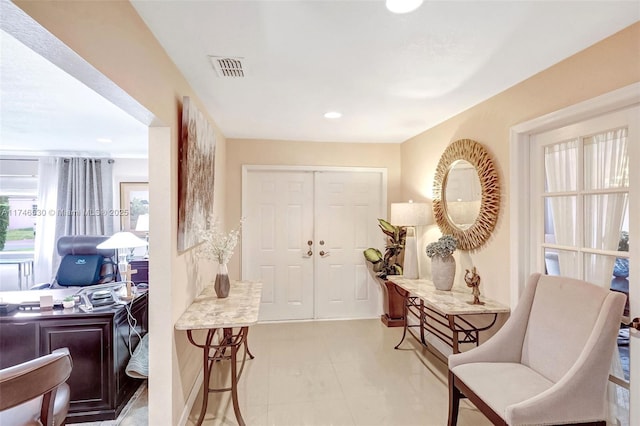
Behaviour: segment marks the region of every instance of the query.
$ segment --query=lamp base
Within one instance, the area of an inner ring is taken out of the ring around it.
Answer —
[[[418,279],[419,275],[418,269],[417,250],[417,240],[415,236],[415,227],[407,227],[407,233],[405,243],[405,253],[403,269],[403,274],[404,278],[409,279]]]

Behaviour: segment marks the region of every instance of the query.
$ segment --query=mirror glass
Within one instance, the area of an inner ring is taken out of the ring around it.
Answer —
[[[481,199],[482,193],[480,180],[477,171],[473,165],[465,160],[456,160],[450,167],[446,177],[444,192],[444,201],[447,214],[452,224],[460,229],[465,230],[471,227],[480,213]]]

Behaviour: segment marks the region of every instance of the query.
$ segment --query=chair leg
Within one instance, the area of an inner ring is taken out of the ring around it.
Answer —
[[[449,403],[448,422],[448,426],[456,426],[458,417],[460,399],[461,397],[461,393],[459,389],[455,386],[455,377],[450,370],[448,374],[449,394]]]

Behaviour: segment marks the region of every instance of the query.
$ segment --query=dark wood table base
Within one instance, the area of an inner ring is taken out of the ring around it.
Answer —
[[[238,401],[237,387],[238,381],[242,373],[245,363],[248,354],[251,359],[255,358],[248,349],[247,339],[248,333],[248,327],[240,327],[234,335],[234,328],[217,328],[209,329],[204,344],[199,344],[194,341],[192,334],[192,330],[187,330],[187,335],[190,342],[195,346],[203,349],[203,363],[204,371],[203,394],[203,400],[200,414],[196,425],[200,426],[203,422],[207,408],[209,393],[231,391],[235,416],[240,426],[246,426],[241,414]],[[224,388],[210,388],[210,379],[213,363],[222,360],[230,360],[231,364],[231,386]],[[237,361],[237,353],[241,346],[244,346],[244,351],[240,368],[238,370]],[[213,345],[214,336],[220,331],[219,342]]]
[[[410,334],[423,345],[427,347],[427,342],[425,336],[425,331],[429,331],[440,340],[448,345],[452,348],[453,353],[459,353],[459,343],[471,343],[479,346],[479,332],[487,330],[493,326],[497,319],[497,314],[493,313],[493,317],[489,325],[478,327],[460,316],[443,314],[433,309],[426,307],[423,300],[396,286],[396,290],[399,295],[404,298],[404,316],[405,320],[403,334],[401,340],[393,349],[398,349],[404,341],[407,334]],[[419,320],[418,324],[409,325],[408,316],[412,315]],[[449,329],[453,333],[450,335],[445,333],[439,328],[435,326],[432,322]],[[412,332],[411,327],[419,328],[419,336]]]

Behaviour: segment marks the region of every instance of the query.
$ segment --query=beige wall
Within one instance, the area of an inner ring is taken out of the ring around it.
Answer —
[[[476,264],[482,279],[482,293],[508,304],[510,296],[509,272],[509,180],[510,168],[519,166],[509,163],[509,130],[514,125],[600,95],[621,87],[640,81],[640,23],[635,24],[482,103],[411,139],[402,144],[402,188],[404,198],[424,196],[430,198],[433,179],[439,158],[447,145],[458,139],[465,138],[474,139],[487,147],[497,164],[502,184],[502,206],[496,229],[490,241],[474,253],[457,253],[458,266],[457,285],[465,285],[461,282],[464,269]],[[440,232],[432,226],[422,238],[421,247],[438,238]],[[428,258],[423,254],[421,260],[423,274],[430,274]]]
[[[15,1],[19,7],[154,114],[162,127],[152,128],[150,133],[149,170],[151,217],[150,242],[150,334],[149,425],[177,425],[201,365],[199,352],[188,344],[183,332],[174,332],[173,325],[203,285],[214,273],[210,265],[196,263],[192,252],[177,253],[177,152],[182,96],[190,96],[204,113],[204,110],[192,89],[155,39],[131,5],[125,1],[37,1]],[[225,138],[217,131],[216,208],[220,217],[224,214],[225,184]]]
[[[229,139],[227,145],[227,217],[230,224],[240,218],[241,212],[241,174],[243,165],[268,165],[366,167],[386,168],[388,184],[387,189],[387,199],[389,203],[401,201],[400,192],[400,144],[345,143],[279,141],[271,140],[251,140]],[[229,265],[229,269],[231,277],[240,277],[240,248],[238,248]]]

